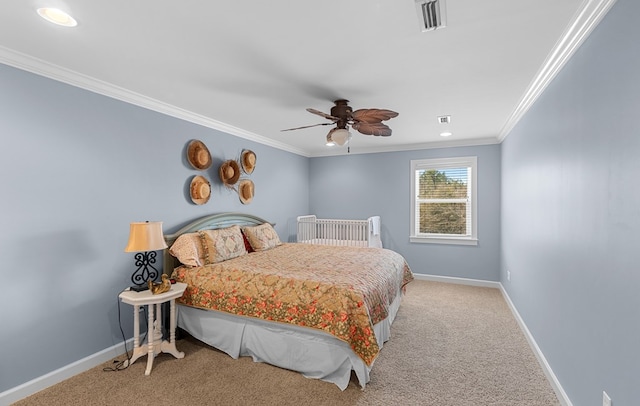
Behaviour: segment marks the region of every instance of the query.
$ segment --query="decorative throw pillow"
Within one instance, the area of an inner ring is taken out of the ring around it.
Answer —
[[[248,253],[254,252],[254,249],[252,248],[250,243],[244,231],[242,231],[245,248],[246,249]]]
[[[223,261],[247,254],[242,233],[238,224],[230,227],[222,229],[198,231],[200,236],[204,253],[204,264],[211,264]]]
[[[178,259],[181,264],[194,267],[204,265],[204,252],[203,254],[201,239],[197,233],[187,233],[189,234],[184,234],[178,237],[169,249],[170,254]]]
[[[242,229],[254,251],[264,251],[273,248],[282,244],[276,231],[269,223],[265,223],[258,226],[246,227]]]

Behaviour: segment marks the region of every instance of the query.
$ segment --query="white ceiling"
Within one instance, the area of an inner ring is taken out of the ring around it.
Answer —
[[[185,119],[306,156],[316,156],[346,153],[346,147],[327,148],[323,143],[330,127],[324,126],[289,132],[279,130],[326,121],[305,111],[308,106],[328,113],[335,99],[347,98],[353,108],[385,108],[399,112],[399,116],[386,122],[394,131],[391,137],[364,136],[352,130],[351,153],[399,150],[420,147],[487,144],[499,142],[615,0],[446,0],[447,28],[421,33],[414,0],[327,0],[314,2],[299,0],[242,1],[234,0],[197,1],[127,0],[93,1],[67,0],[3,0],[0,16],[0,62]],[[58,27],[38,17],[37,7],[54,6],[70,12],[80,23],[74,28]],[[452,123],[446,126],[437,123],[437,115],[451,115]],[[450,138],[438,136],[445,128],[454,133]]]

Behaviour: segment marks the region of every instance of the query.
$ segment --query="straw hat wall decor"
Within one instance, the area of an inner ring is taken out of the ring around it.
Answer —
[[[246,174],[250,174],[254,171],[256,163],[256,159],[257,159],[256,155],[253,151],[249,150],[243,150],[241,154],[240,162],[243,170]]]
[[[233,160],[228,160],[223,162],[219,169],[219,175],[222,182],[225,186],[229,187],[233,187],[238,181],[241,175],[240,168],[237,161]]]
[[[210,197],[211,193],[211,187],[209,182],[205,177],[198,175],[191,180],[190,187],[190,195],[192,200],[194,204],[201,205],[207,203]]]
[[[198,170],[204,170],[208,169],[211,165],[212,161],[210,153],[204,143],[198,140],[194,140],[189,143],[187,150],[187,158],[192,167]]]
[[[246,179],[242,179],[238,185],[238,190],[237,190],[239,197],[240,201],[244,204],[249,204],[252,200],[254,196],[255,191],[255,187],[253,181]]]
[[[219,168],[219,177],[224,186],[237,192],[240,200],[244,204],[249,204],[253,199],[255,191],[255,186],[252,180],[244,178],[241,179],[242,173],[249,175],[254,171],[256,162],[256,154],[252,151],[247,149],[243,149],[238,159],[229,159],[223,162]]]

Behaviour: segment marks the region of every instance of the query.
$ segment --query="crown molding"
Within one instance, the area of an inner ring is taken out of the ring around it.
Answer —
[[[306,157],[314,157],[344,155],[347,151],[337,150],[313,153],[286,144],[157,100],[42,60],[4,47],[0,46],[0,62],[10,66],[128,103],[258,143]],[[549,54],[525,93],[496,138],[487,138],[458,141],[448,141],[387,147],[360,148],[350,153],[359,154],[404,151],[414,149],[427,149],[494,144],[502,142],[522,117],[610,9],[617,0],[585,0],[560,39]]]
[[[352,148],[348,153],[346,146],[338,147],[328,147],[327,151],[311,153],[309,157],[322,157],[348,155],[396,152],[419,150],[445,148],[464,147],[468,147],[499,144],[501,142],[495,137],[487,137],[485,138],[480,138],[459,140],[441,141],[388,146],[389,147],[374,147]]]
[[[565,31],[548,56],[515,109],[507,120],[498,137],[499,142],[503,141],[521,118],[529,109],[571,57],[611,8],[617,0],[585,0],[580,8],[576,13]]]
[[[299,149],[283,143],[241,129],[157,100],[109,83],[13,50],[5,47],[0,46],[0,62],[13,67],[76,87],[180,119],[220,131],[268,146],[306,157],[314,157],[346,155],[346,148],[334,149],[330,151],[314,153]],[[476,139],[455,141],[439,141],[427,143],[400,145],[385,147],[371,147],[359,148],[350,153],[359,154],[405,151],[416,149],[429,149],[453,147],[495,144],[500,142],[495,138]]]
[[[242,138],[303,156],[308,156],[308,152],[271,139],[186,110],[157,100],[126,89],[91,77],[4,47],[0,46],[0,62],[10,66],[99,94],[118,100],[190,122],[209,128],[217,130]]]

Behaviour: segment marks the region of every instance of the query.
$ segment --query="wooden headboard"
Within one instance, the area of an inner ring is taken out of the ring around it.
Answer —
[[[240,213],[227,212],[210,215],[197,219],[183,227],[173,234],[165,234],[164,238],[169,248],[180,235],[195,232],[200,230],[219,229],[229,227],[234,225],[245,226],[255,226],[269,222],[255,215]],[[176,258],[169,253],[169,249],[163,250],[163,273],[170,275],[175,267],[180,265]],[[269,223],[274,226],[274,223]]]

